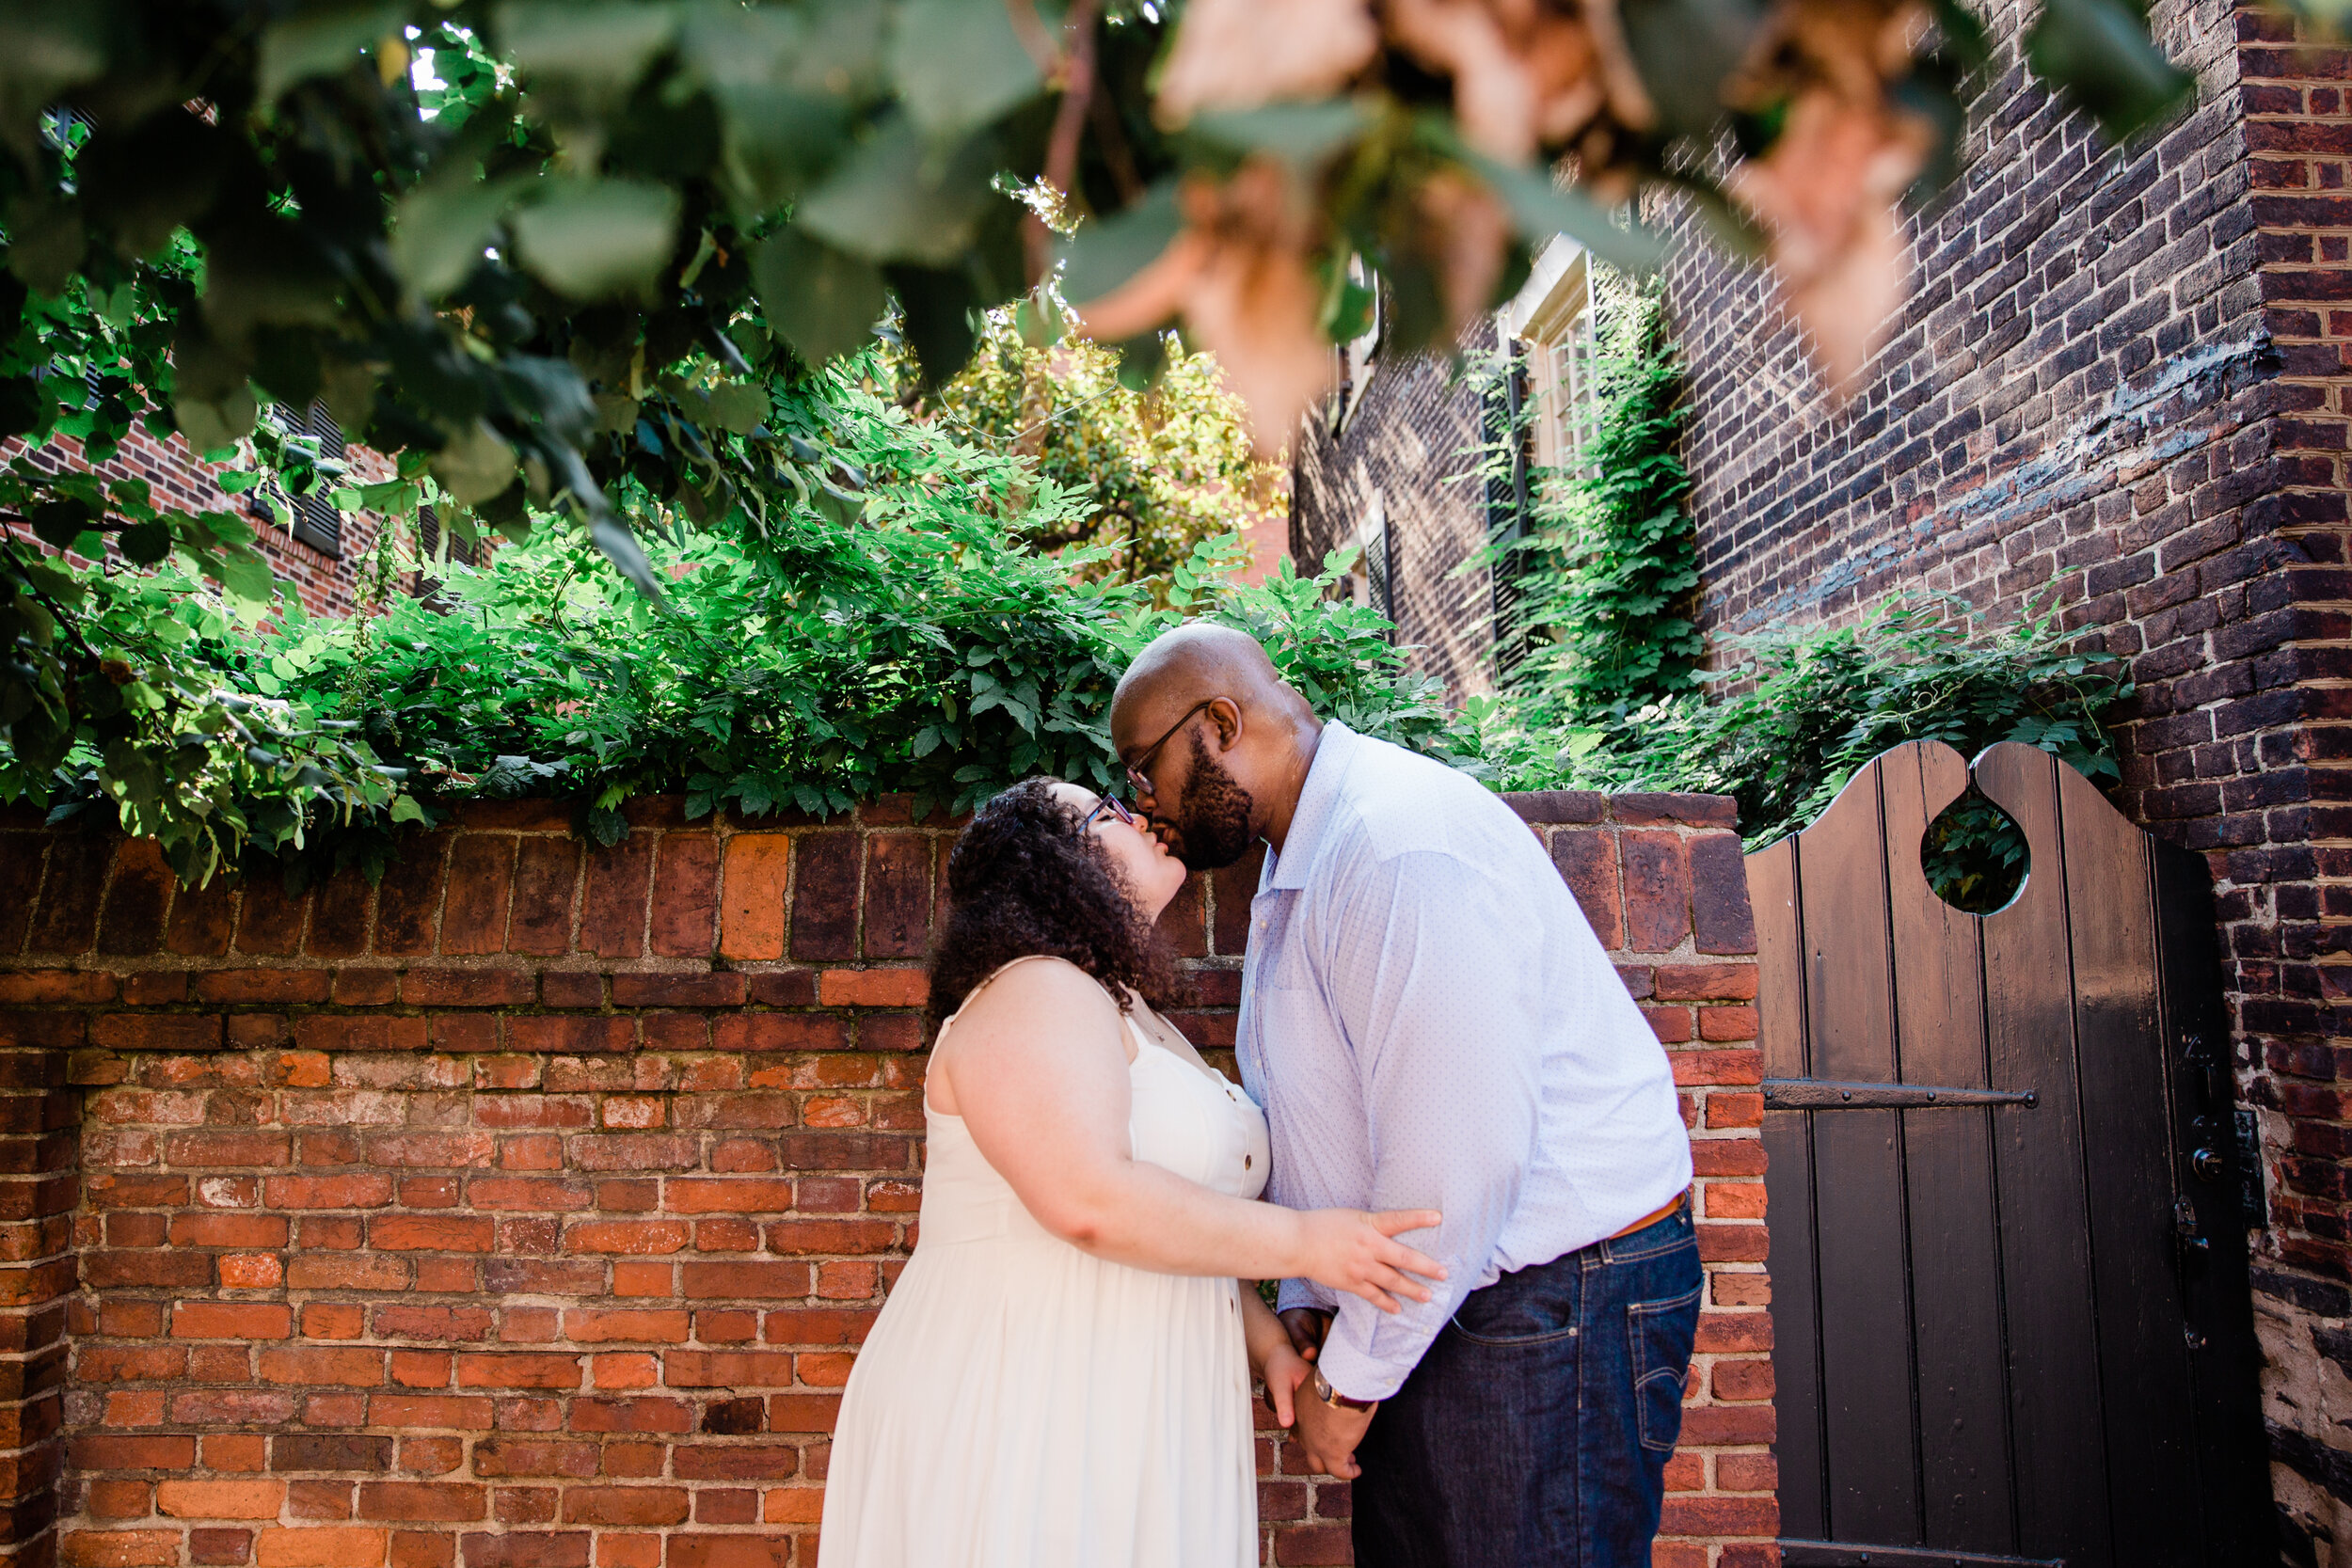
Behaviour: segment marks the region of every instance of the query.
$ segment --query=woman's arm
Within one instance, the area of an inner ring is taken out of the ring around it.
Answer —
[[[1303,1212],[1222,1196],[1132,1156],[1129,1138],[1130,1082],[1120,1015],[1103,989],[1076,967],[1059,962],[1022,964],[1005,972],[962,1009],[938,1070],[978,1148],[1044,1228],[1092,1255],[1156,1272],[1214,1276],[1311,1278],[1395,1312],[1397,1294],[1425,1302],[1430,1292],[1406,1273],[1443,1277],[1436,1263],[1391,1237],[1440,1223],[1436,1212],[1409,1211],[1376,1216],[1338,1209]]]

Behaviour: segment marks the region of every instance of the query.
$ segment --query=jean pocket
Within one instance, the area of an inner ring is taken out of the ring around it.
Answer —
[[[1533,1269],[1515,1275],[1504,1275],[1494,1284],[1468,1294],[1448,1325],[1452,1331],[1473,1343],[1490,1346],[1537,1345],[1569,1338],[1577,1334],[1581,1293],[1576,1270],[1565,1271],[1567,1278],[1558,1277],[1559,1270]]]
[[[1655,1452],[1671,1452],[1677,1441],[1682,1420],[1684,1386],[1694,1338],[1699,1288],[1672,1299],[1632,1303],[1627,1307],[1638,1430],[1642,1447]]]

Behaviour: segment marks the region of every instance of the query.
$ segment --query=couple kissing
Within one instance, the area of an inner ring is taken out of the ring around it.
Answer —
[[[1241,1568],[1260,1561],[1251,1377],[1300,1451],[1285,1466],[1351,1479],[1355,1560],[1365,1568],[1629,1568],[1648,1564],[1699,1307],[1701,1274],[1688,1196],[1693,1167],[1667,1059],[1539,842],[1499,797],[1444,765],[1319,720],[1246,633],[1196,623],[1152,641],[1119,683],[1110,725],[1132,798],[1032,778],[984,803],[950,856],[948,919],[930,971],[936,1035],[925,1092],[928,1149],[917,1244],[851,1371],[833,1444],[818,1556],[821,1568]],[[1154,922],[1191,873],[1234,864],[1261,839],[1268,850],[1250,912],[1236,1048],[1243,1085],[1214,1070],[1158,1010],[1177,996],[1177,972]]]

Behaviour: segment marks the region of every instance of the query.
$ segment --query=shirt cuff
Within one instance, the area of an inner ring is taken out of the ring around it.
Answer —
[[[1337,1321],[1327,1338],[1315,1364],[1338,1394],[1359,1401],[1383,1401],[1394,1395],[1411,1369],[1398,1368],[1372,1357],[1343,1338]]]

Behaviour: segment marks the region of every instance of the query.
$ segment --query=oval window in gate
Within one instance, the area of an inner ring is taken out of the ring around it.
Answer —
[[[2026,836],[2018,822],[1973,784],[1929,824],[1921,839],[1922,867],[1930,885],[1943,901],[1960,911],[1979,916],[1992,914],[2015,901],[2030,870],[2030,856]]]

